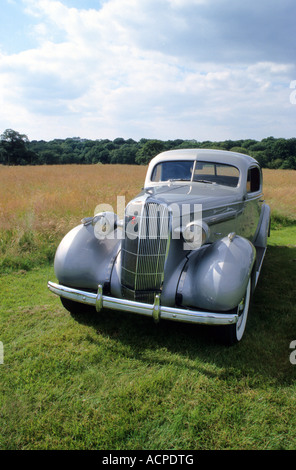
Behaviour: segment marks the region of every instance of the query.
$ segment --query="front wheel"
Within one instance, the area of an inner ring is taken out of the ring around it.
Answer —
[[[71,314],[90,313],[96,313],[95,308],[90,305],[79,303],[66,298],[60,297],[62,305],[63,305],[65,309],[69,311]]]
[[[249,309],[251,296],[251,278],[250,278],[247,286],[245,294],[238,307],[239,316],[238,320],[236,324],[219,327],[219,336],[222,338],[223,342],[229,345],[233,345],[241,340],[244,334],[246,326]]]

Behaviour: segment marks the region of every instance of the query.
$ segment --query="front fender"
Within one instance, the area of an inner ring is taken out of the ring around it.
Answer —
[[[239,304],[245,293],[249,277],[250,277],[256,256],[256,250],[250,241],[240,236],[235,236],[231,241],[231,237],[226,237],[210,245],[206,245],[196,252],[192,252],[181,276],[178,287],[178,298],[183,307],[191,307],[214,311],[225,311],[233,309]]]
[[[118,240],[116,230],[113,238],[97,239],[94,234],[94,228],[91,224],[87,225],[82,224],[71,230],[62,240],[56,252],[54,264],[55,274],[60,283],[70,287],[77,287],[97,290],[99,284],[105,285],[110,279],[110,275],[114,260],[118,251],[120,240]]]

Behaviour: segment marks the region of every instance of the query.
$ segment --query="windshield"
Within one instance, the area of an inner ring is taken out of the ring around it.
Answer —
[[[181,180],[190,181],[192,176],[192,172],[194,165],[195,161],[166,161],[168,162],[163,162],[156,165],[153,170],[152,177],[152,181],[157,182],[173,180]]]
[[[159,163],[153,169],[151,180],[154,182],[177,181],[191,181],[203,183],[225,185],[225,186],[236,187],[239,181],[239,170],[235,166],[220,163],[196,161],[168,161]]]

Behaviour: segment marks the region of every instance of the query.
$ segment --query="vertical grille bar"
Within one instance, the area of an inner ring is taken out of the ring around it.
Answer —
[[[125,222],[125,238],[122,244],[122,265],[121,276],[122,292],[123,296],[134,300],[153,301],[154,294],[160,292],[163,280],[165,261],[166,260],[170,236],[170,213],[166,205],[153,202],[147,202],[142,204],[141,209],[136,216],[126,215]],[[136,205],[138,210],[139,204]]]

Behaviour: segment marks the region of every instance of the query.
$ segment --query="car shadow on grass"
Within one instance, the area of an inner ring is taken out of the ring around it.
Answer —
[[[107,337],[128,347],[128,354],[137,359],[145,361],[154,361],[159,364],[171,361],[180,362],[186,360],[186,366],[195,369],[202,361],[225,370],[225,374],[258,374],[274,382],[288,385],[295,380],[296,366],[292,365],[289,358],[291,353],[290,344],[296,337],[295,273],[296,263],[296,248],[283,246],[269,246],[265,258],[258,284],[254,293],[250,309],[246,331],[242,341],[234,346],[228,347],[220,343],[217,339],[212,326],[202,326],[162,320],[157,325],[149,318],[127,313],[112,311],[72,314],[73,318],[81,324],[85,324],[94,328],[99,340],[100,336]],[[154,351],[152,360],[149,351]]]

